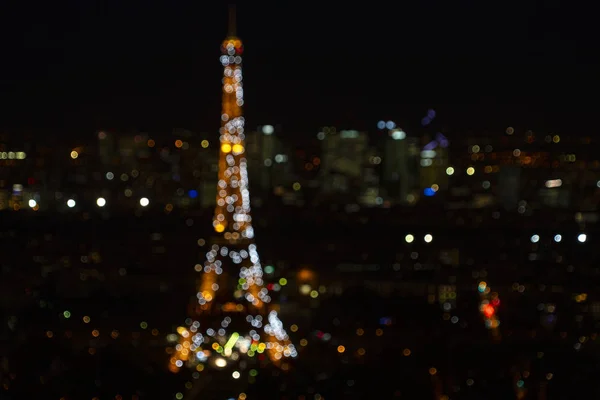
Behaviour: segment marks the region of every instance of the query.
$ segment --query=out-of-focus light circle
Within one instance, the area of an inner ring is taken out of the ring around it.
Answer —
[[[149,199],[145,197],[141,198],[139,202],[142,207],[145,207],[149,205]]]
[[[583,233],[578,235],[578,240],[581,244],[582,243],[586,242],[587,238],[587,235]]]
[[[385,127],[388,129],[394,129],[396,126],[395,122],[391,121],[387,121]]]
[[[311,286],[307,284],[306,284],[299,286],[299,290],[301,294],[306,295],[310,294],[311,290]]]
[[[426,234],[424,237],[424,241],[427,243],[431,243],[433,239],[433,236],[430,234]]]
[[[412,243],[414,240],[414,236],[411,234],[407,234],[405,237],[406,244],[407,243]]]
[[[70,157],[73,159],[77,159],[79,155],[80,154],[76,151],[74,150],[70,153]]]
[[[67,206],[70,208],[71,208],[75,207],[76,203],[75,200],[71,199],[70,198],[67,202]]]
[[[532,243],[536,243],[538,242],[540,238],[539,235],[535,234],[531,236],[530,240]]]
[[[107,172],[106,174],[106,178],[107,180],[111,180],[114,179],[114,174],[111,172]]]
[[[395,140],[401,140],[405,139],[406,135],[406,133],[402,130],[398,129],[400,130],[394,130],[391,134],[392,138]]]
[[[232,374],[232,377],[235,379],[239,379],[241,375],[240,372],[236,371],[235,370]]]
[[[198,192],[195,190],[191,190],[188,192],[188,196],[193,199],[193,198],[197,198],[198,196]]]
[[[106,204],[106,200],[104,198],[100,197],[96,200],[96,202],[97,206],[100,207],[104,207]]]
[[[265,125],[262,127],[262,131],[264,135],[269,135],[273,134],[274,130],[274,127],[271,125]]]
[[[512,127],[508,127],[506,130],[506,134],[510,135],[514,134],[514,128]]]
[[[30,199],[28,202],[29,207],[33,208],[37,206],[37,202],[33,199]]]
[[[468,169],[467,167],[466,173],[470,176],[471,176],[475,173],[475,169],[473,167],[469,167]]]
[[[215,361],[215,365],[220,368],[222,368],[226,366],[227,364],[226,360],[222,358],[217,358]]]
[[[386,125],[386,122],[382,120],[377,123],[377,128],[382,130],[385,129]]]
[[[554,236],[554,241],[558,243],[559,242],[561,242],[562,238],[563,237],[559,234],[558,234]]]
[[[446,174],[450,176],[454,174],[455,171],[453,167],[448,167],[446,170]]]
[[[425,188],[424,191],[424,195],[428,197],[431,197],[435,195],[436,191],[432,188]]]

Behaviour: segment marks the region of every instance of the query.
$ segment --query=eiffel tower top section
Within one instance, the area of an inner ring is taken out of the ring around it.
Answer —
[[[224,239],[229,240],[252,239],[254,235],[251,223],[247,165],[245,155],[245,137],[243,112],[244,98],[242,68],[242,59],[243,47],[241,41],[234,36],[235,32],[235,9],[230,8],[230,18],[229,37],[222,42],[220,60],[223,67],[221,126],[219,133],[220,152],[216,204],[213,226],[216,232],[223,235]]]
[[[228,34],[222,44],[221,49],[222,54],[227,56],[236,55],[240,56],[243,52],[243,45],[241,41],[237,36],[236,15],[236,9],[234,5],[229,5],[229,17]],[[231,47],[235,50],[232,55]]]

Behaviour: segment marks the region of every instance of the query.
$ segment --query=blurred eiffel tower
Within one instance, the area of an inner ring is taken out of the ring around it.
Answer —
[[[179,339],[170,361],[169,369],[175,373],[185,366],[195,368],[200,374],[205,370],[228,370],[229,379],[241,382],[244,374],[257,362],[271,362],[284,369],[288,368],[286,358],[297,356],[297,352],[283,327],[278,315],[279,307],[273,302],[263,280],[263,272],[255,243],[251,217],[245,145],[244,121],[242,110],[244,103],[242,75],[243,44],[236,34],[235,9],[230,7],[228,37],[222,42],[220,61],[223,67],[221,124],[219,140],[220,146],[216,207],[212,225],[216,233],[212,240],[203,265],[199,265],[200,279],[191,314],[184,325],[177,329]]]

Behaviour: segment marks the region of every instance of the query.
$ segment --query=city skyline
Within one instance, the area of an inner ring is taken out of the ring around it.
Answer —
[[[66,32],[74,25],[79,36],[56,37],[48,30],[44,39],[65,51],[79,41],[86,50],[48,55],[42,65],[67,57],[47,70],[44,84],[28,75],[43,62],[5,76],[11,116],[0,129],[0,320],[0,398],[32,398],[144,400],[165,399],[291,400],[425,398],[440,400],[500,399],[599,398],[600,295],[593,288],[600,280],[594,249],[599,242],[600,160],[595,150],[600,139],[570,123],[568,132],[560,131],[561,121],[570,121],[564,104],[580,105],[569,96],[557,102],[560,90],[575,83],[567,74],[548,82],[550,68],[535,72],[544,58],[529,56],[526,68],[516,64],[508,74],[509,58],[528,53],[532,42],[516,44],[518,28],[500,32],[489,20],[474,18],[474,9],[461,15],[462,6],[446,5],[445,24],[458,30],[433,44],[426,42],[443,31],[421,24],[441,22],[431,7],[311,9],[245,7],[238,17],[256,16],[236,28],[236,7],[229,7],[229,29],[225,30],[225,8],[182,4],[170,7],[105,9],[93,3],[83,3],[57,18],[60,7],[45,9],[48,23]],[[470,36],[477,27],[488,29],[478,38],[497,41],[486,50],[452,42]],[[522,5],[519,16],[530,31],[539,28]],[[430,33],[413,41],[406,32],[417,26]],[[541,87],[552,95],[523,97],[522,92]],[[521,111],[546,123],[517,122]],[[532,9],[540,19],[554,6],[547,4]],[[551,120],[546,105],[563,110]],[[201,9],[206,23],[193,21]],[[206,30],[198,44],[189,39]],[[441,59],[449,61],[431,76]],[[138,120],[147,126],[123,127]],[[479,99],[478,106],[461,99]],[[1,67],[15,71],[16,63]]]
[[[432,2],[426,6],[396,7],[385,13],[377,7],[302,9],[243,5],[239,7],[239,35],[245,40],[251,78],[247,83],[249,125],[281,124],[293,135],[312,134],[315,127],[329,125],[370,130],[378,119],[392,119],[416,125],[424,109],[433,108],[445,115],[444,126],[458,131],[485,129],[492,131],[511,125],[528,129],[571,130],[576,134],[589,123],[586,116],[594,109],[592,93],[599,80],[593,72],[594,55],[585,50],[590,42],[583,23],[576,25],[549,5],[536,17],[528,17],[529,6],[514,9],[506,7],[492,17],[478,9]],[[13,17],[2,27],[23,40],[8,41],[3,51],[11,62],[2,64],[3,109],[7,112],[0,126],[3,130],[29,129],[39,136],[47,132],[78,138],[95,129],[169,129],[181,126],[196,131],[214,131],[219,125],[211,117],[220,109],[214,95],[220,88],[208,78],[218,71],[218,56],[211,44],[227,31],[221,18],[213,18],[226,12],[225,5],[206,7],[183,3],[179,6],[138,8],[124,5],[106,9],[90,5],[54,6],[43,9],[50,18],[41,19],[13,5],[4,15]]]

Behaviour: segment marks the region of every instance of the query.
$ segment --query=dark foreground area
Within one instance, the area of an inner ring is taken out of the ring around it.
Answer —
[[[468,215],[401,223],[394,219],[369,221],[370,216],[334,216],[311,218],[277,214],[278,224],[257,221],[257,245],[264,264],[275,267],[267,276],[269,282],[288,281],[278,294],[284,320],[300,354],[288,372],[265,366],[252,379],[235,382],[249,399],[366,399],[377,398],[496,399],[519,398],[535,399],[600,398],[597,330],[600,317],[593,233],[588,230],[588,242],[577,242],[578,226],[548,225],[534,232],[518,220],[505,224],[482,211],[480,215]],[[169,336],[186,317],[190,296],[194,295],[196,274],[193,268],[210,246],[209,213],[193,215],[47,215],[3,214],[0,242],[1,260],[0,399],[187,399],[198,385],[191,371],[167,372]],[[209,381],[200,398],[230,399],[230,379],[207,372],[200,378]],[[482,306],[497,298],[492,318],[500,323],[491,327]],[[422,240],[427,232],[434,237],[429,244]],[[558,232],[565,238],[559,244],[553,239]],[[416,237],[412,244],[405,241],[407,233]],[[540,241],[532,242],[532,234],[539,235]],[[491,290],[482,292],[482,282]]]

